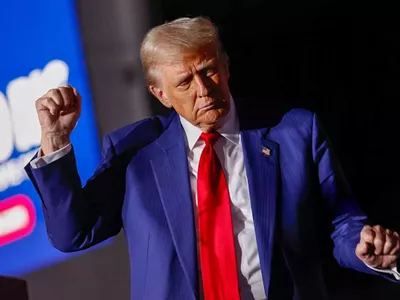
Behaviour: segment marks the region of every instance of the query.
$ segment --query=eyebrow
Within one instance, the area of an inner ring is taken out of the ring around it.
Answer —
[[[198,70],[200,71],[208,67],[213,64],[215,60],[213,59],[205,61],[203,61],[201,62]]]
[[[215,60],[213,59],[209,60],[200,62],[198,67],[197,70],[201,72],[203,70],[209,67],[213,64],[214,64]],[[182,75],[179,75],[179,76],[177,81],[179,85],[180,84],[185,81],[185,80],[191,76],[191,74],[189,73],[182,73]]]

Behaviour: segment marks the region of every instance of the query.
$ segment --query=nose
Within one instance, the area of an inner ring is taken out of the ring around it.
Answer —
[[[195,77],[195,79],[197,86],[197,92],[199,97],[205,97],[209,96],[210,89],[210,85],[207,77],[204,78],[203,76],[199,75]]]

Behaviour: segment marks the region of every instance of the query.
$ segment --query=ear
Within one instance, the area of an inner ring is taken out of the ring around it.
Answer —
[[[151,85],[147,88],[149,88],[149,90],[165,107],[170,108],[172,107],[172,105],[161,89],[155,86]]]

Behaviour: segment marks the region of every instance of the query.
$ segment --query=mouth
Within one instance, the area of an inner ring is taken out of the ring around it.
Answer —
[[[212,109],[216,107],[216,103],[215,102],[213,103],[206,104],[200,107],[199,110],[200,111],[204,111]]]

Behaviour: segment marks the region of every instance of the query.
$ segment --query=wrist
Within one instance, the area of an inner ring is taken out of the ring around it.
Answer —
[[[46,155],[48,154],[56,151],[63,148],[69,144],[70,144],[70,138],[68,134],[54,133],[44,133],[46,134],[42,134],[41,143],[41,147],[42,155]]]

